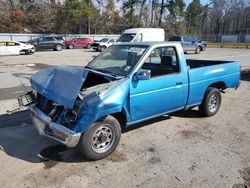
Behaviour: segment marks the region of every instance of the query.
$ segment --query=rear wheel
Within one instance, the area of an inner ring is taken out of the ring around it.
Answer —
[[[206,92],[205,96],[202,102],[199,106],[199,110],[202,114],[203,116],[208,117],[215,115],[218,111],[221,105],[221,94],[219,90],[217,88],[209,87]]]
[[[69,45],[68,47],[69,49],[73,49],[75,47],[73,45]]]
[[[83,156],[87,159],[92,160],[98,160],[104,158],[112,153],[116,148],[119,143],[121,135],[121,128],[119,123],[115,117],[111,116],[107,116],[106,118],[100,121],[93,123],[91,127],[83,134],[80,141],[78,145],[78,147]]]
[[[92,48],[91,47],[91,45],[89,44],[85,47],[88,49]]]
[[[198,46],[195,51],[196,54],[199,54],[201,50],[201,48],[202,47]]]
[[[61,51],[62,49],[62,45],[56,45],[55,50],[57,51]]]
[[[101,52],[105,50],[106,48],[106,46],[101,46],[100,49]]]

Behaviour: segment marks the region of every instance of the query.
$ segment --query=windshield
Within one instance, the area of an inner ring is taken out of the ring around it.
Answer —
[[[108,40],[108,38],[104,38],[99,41],[101,42],[107,42]]]
[[[131,42],[136,35],[135,33],[129,33],[125,34],[122,34],[118,40],[116,41],[119,42]]]
[[[87,67],[88,68],[107,73],[116,76],[124,76],[128,75],[135,66],[139,60],[146,50],[148,46],[142,45],[113,45],[115,46],[111,46],[104,51],[94,59],[90,63]]]

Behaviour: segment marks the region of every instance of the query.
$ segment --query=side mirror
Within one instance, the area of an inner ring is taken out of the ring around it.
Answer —
[[[151,77],[151,70],[143,69],[141,69],[134,75],[133,80],[134,81],[145,80],[149,80]]]

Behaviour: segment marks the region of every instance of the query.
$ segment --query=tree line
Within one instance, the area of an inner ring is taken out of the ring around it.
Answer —
[[[66,34],[70,33],[77,34],[119,34],[126,29],[137,27],[159,27],[164,28],[169,35],[181,34],[204,35],[237,34],[250,34],[250,0],[211,0],[206,5],[202,5],[200,0],[193,0],[190,4],[186,5],[184,0],[0,0],[0,32],[21,33],[49,33]]]

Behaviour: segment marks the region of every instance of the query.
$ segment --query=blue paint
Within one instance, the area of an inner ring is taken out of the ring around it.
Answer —
[[[81,88],[83,83],[85,80],[88,73],[88,70],[87,70],[83,68],[63,67],[57,67],[55,68],[43,69],[32,76],[31,81],[32,88],[42,95],[55,102],[68,108],[73,108],[75,100]]]

